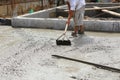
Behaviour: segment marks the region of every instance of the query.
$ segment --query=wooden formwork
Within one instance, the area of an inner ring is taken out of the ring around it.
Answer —
[[[0,0],[0,17],[4,16],[4,15],[12,17],[10,16],[13,16],[15,14],[19,15],[27,13],[31,12],[29,11],[31,10],[36,11],[47,8],[52,7],[56,4],[54,4],[55,2],[54,1],[56,0]]]

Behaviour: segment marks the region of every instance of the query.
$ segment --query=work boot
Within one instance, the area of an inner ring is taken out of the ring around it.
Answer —
[[[77,37],[77,34],[74,32],[72,32],[71,36],[76,37]]]
[[[78,34],[84,34],[84,31],[80,32],[82,31],[78,30]]]

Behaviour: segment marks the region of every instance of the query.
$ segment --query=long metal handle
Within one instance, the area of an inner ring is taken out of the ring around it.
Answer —
[[[58,40],[59,39],[64,35],[66,34],[64,33],[60,35],[57,39]]]
[[[66,24],[65,28],[64,33],[57,38],[57,40],[61,38],[62,36],[66,34],[68,26],[68,24]]]
[[[67,31],[68,25],[67,23],[65,29],[64,33],[68,32]]]
[[[115,72],[116,72],[120,73],[120,69],[111,67],[98,64],[90,62],[80,60],[71,58],[58,55],[51,55],[54,57],[61,58],[69,60],[83,63],[94,66],[98,68],[110,71]]]

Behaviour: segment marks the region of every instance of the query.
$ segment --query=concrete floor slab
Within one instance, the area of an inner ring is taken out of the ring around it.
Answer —
[[[79,35],[78,37],[74,38],[70,36],[71,31],[67,31],[67,35],[70,39],[72,43],[72,46],[57,46],[55,42],[58,37],[62,34],[63,30],[40,29],[30,28],[13,28],[10,26],[0,26],[0,79],[3,80],[51,80],[49,79],[56,80],[76,80],[72,78],[74,77],[78,80],[119,80],[120,78],[120,73],[113,72],[101,69],[96,68],[96,67],[84,64],[71,61],[67,60],[53,58],[51,55],[56,54],[74,58],[96,63],[100,64],[117,68],[120,68],[120,54],[119,56],[120,50],[120,34],[113,33],[109,33],[89,32],[85,32],[85,35]]]

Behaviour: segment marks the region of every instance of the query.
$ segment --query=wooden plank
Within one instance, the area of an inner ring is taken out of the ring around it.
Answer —
[[[99,9],[101,9],[101,11],[115,16],[120,17],[120,13],[119,13],[105,9],[103,9],[100,7],[94,6],[94,8]]]
[[[107,7],[95,8],[85,8],[85,10],[97,10],[106,9],[113,10],[111,9],[116,9],[120,8],[120,6],[115,6],[111,7]]]
[[[85,10],[98,10],[107,9],[111,10],[115,9],[119,9],[120,7],[120,6],[115,6],[111,7],[106,7],[94,8],[85,8]],[[68,10],[64,10],[67,12],[68,12]]]

